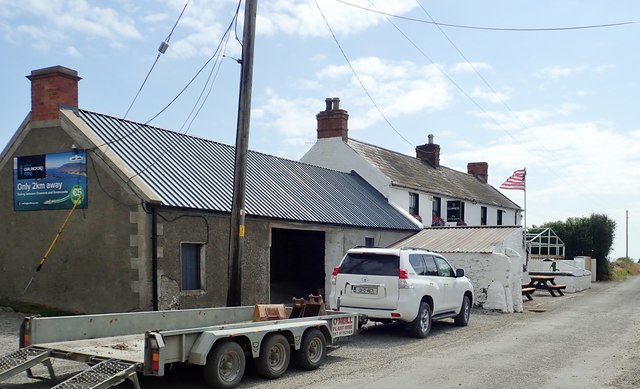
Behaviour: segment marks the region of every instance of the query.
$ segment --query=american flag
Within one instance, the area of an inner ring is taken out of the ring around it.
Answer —
[[[500,189],[515,190],[526,190],[526,183],[525,179],[526,173],[526,168],[521,170],[516,170],[501,186],[500,184]]]

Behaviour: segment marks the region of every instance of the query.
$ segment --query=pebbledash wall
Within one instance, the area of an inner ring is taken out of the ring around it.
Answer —
[[[38,264],[61,227],[70,210],[14,211],[13,198],[13,157],[68,152],[78,142],[69,125],[58,118],[35,122],[28,116],[0,160],[0,219],[0,235],[5,243],[0,246],[0,266],[3,270],[0,285],[0,297],[39,304],[74,312],[133,310],[150,304],[150,296],[146,295],[150,269],[147,265],[150,254],[149,242],[141,238],[145,231],[150,231],[150,224],[136,197],[131,192],[115,181],[110,171],[101,160],[90,157],[87,166],[88,180],[93,183],[87,192],[89,208],[75,210],[40,271],[35,273]],[[25,292],[25,288],[33,275],[34,280]]]

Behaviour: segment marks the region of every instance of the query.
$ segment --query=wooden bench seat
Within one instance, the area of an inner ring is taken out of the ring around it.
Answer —
[[[528,300],[533,300],[531,294],[536,291],[536,288],[534,287],[523,286],[522,289],[522,295],[527,297]]]
[[[557,290],[566,289],[566,285],[549,285],[548,288],[551,289]]]

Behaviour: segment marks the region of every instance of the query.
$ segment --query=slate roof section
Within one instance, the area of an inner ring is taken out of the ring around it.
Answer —
[[[394,244],[392,247],[396,248],[403,247],[410,247],[423,248],[441,253],[491,253],[495,252],[497,247],[501,247],[504,241],[515,233],[522,233],[522,228],[512,226],[494,227],[481,226],[479,227],[444,227],[426,228],[414,235]]]
[[[85,110],[78,110],[78,115],[133,171],[139,172],[139,176],[162,200],[164,206],[224,212],[231,212],[235,147],[216,142]],[[419,230],[417,226],[387,202],[385,198],[358,175],[344,173],[256,152],[249,151],[247,159],[247,177],[245,208],[249,215],[294,221],[400,230]]]
[[[393,185],[422,192],[445,196],[462,200],[471,201],[507,209],[520,210],[520,207],[490,185],[482,182],[472,175],[442,166],[435,168],[428,162],[403,154],[365,143],[349,138],[347,144],[357,153],[391,179]]]

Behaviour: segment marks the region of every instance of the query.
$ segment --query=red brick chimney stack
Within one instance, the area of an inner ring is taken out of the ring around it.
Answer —
[[[341,137],[344,142],[347,142],[348,138],[348,113],[346,110],[340,109],[340,99],[336,97],[325,99],[326,109],[316,115],[317,119],[317,138],[319,139]]]
[[[27,77],[31,82],[31,99],[32,103],[31,112],[31,121],[37,121],[52,120],[59,119],[59,110],[60,106],[78,107],[78,81],[82,78],[77,76],[77,71],[61,66],[54,66],[46,68],[34,70]]]
[[[429,133],[428,138],[428,143],[423,145],[416,146],[416,158],[425,161],[429,162],[433,167],[439,167],[440,145],[433,143],[434,135]]]
[[[472,175],[479,179],[481,182],[486,183],[488,182],[488,162],[470,162],[467,166],[468,174]]]

